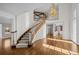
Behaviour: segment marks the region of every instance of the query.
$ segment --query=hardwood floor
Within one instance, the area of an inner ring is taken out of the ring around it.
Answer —
[[[79,46],[70,41],[62,40],[56,39],[49,38],[45,39],[41,39],[35,42],[31,47],[27,48],[16,48],[18,49],[14,48],[15,49],[10,48],[10,39],[6,39],[2,41],[2,47],[0,44],[0,55],[78,55],[79,53]]]

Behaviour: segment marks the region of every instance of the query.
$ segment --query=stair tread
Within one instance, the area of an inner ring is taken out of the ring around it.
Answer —
[[[30,38],[25,36],[24,36],[21,38]]]
[[[30,40],[21,39],[23,40],[19,40],[22,41],[28,41]]]
[[[24,34],[27,35],[29,35],[29,33]]]
[[[29,42],[24,42],[20,41],[19,43],[27,43]]]
[[[20,40],[21,41],[30,41],[28,40],[22,40],[24,39]]]
[[[24,35],[23,37],[30,37],[25,35]]]
[[[20,38],[23,39],[30,39],[28,38],[22,37],[24,38]]]
[[[16,45],[28,45],[28,43],[19,43]]]
[[[29,34],[25,34],[25,36],[29,36]]]
[[[28,43],[28,41],[19,41],[19,43]]]
[[[19,40],[21,41],[25,41],[26,42],[30,40]]]
[[[30,40],[28,39],[23,39],[25,38],[21,39],[22,40]]]

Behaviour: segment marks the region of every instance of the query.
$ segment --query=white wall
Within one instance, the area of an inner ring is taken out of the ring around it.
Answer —
[[[77,11],[77,15],[76,13],[77,17],[76,24],[77,25],[76,28],[77,36],[76,34],[77,39],[77,43],[79,46],[79,4],[76,5]]]
[[[71,16],[71,40],[76,43],[77,42],[76,37],[76,4],[72,4],[71,8],[72,6],[71,11],[72,12],[71,14],[72,18]]]
[[[2,24],[0,24],[0,41],[2,37]]]
[[[12,32],[16,30],[16,26],[15,22],[16,24],[15,16],[11,14],[4,11],[1,11],[0,9],[0,23],[5,24],[5,23],[10,24],[11,24],[11,31]],[[12,33],[11,34],[11,44],[12,46],[14,42],[12,41],[16,40],[16,32],[14,36]]]
[[[65,39],[69,40],[70,38],[70,16],[71,18],[70,13],[71,15],[70,8],[70,4],[59,4],[59,20],[63,20],[64,24],[63,22],[63,35],[64,39]]]
[[[39,21],[34,21],[34,13],[33,15],[34,10],[32,10],[28,12],[29,16],[28,14],[29,18],[29,27],[31,27],[37,23]]]
[[[79,25],[78,27],[79,23],[79,8],[78,4],[72,4],[72,6],[71,13],[72,11],[71,16],[72,14],[71,21],[71,40],[77,44],[79,45]]]
[[[54,20],[51,20],[47,19],[50,20],[46,22],[49,22],[51,24],[56,23],[60,23],[61,24],[62,22],[63,26],[63,39],[70,40],[71,39],[70,36],[71,35],[70,32],[70,26],[71,14],[70,16],[71,12],[70,13],[71,9],[71,4],[58,4],[59,6],[59,10],[58,8],[59,12],[60,13],[58,13],[59,15],[58,19]]]
[[[72,6],[70,7],[72,7],[70,11],[71,13],[71,19],[70,22],[71,20],[70,25],[71,23],[70,27],[71,25],[70,30],[71,40],[77,44],[79,45],[79,4],[72,4]]]
[[[14,15],[11,14],[4,11],[1,11],[0,9],[0,16],[1,16],[11,19],[9,18],[14,18]]]
[[[38,32],[35,34],[33,41],[31,42],[34,43],[36,41],[44,38],[46,38],[46,31],[45,31],[46,29],[45,28],[46,27],[46,24],[43,24],[43,26],[38,30]],[[44,29],[45,29],[45,30]]]
[[[0,47],[2,46],[2,24],[0,24]],[[0,49],[1,49],[2,48],[0,48]]]
[[[17,19],[17,40],[27,29],[28,31],[29,25],[29,19],[30,21],[29,17],[29,13],[23,13],[25,14],[18,15],[16,21]]]

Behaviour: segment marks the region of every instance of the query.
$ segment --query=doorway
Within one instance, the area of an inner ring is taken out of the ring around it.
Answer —
[[[46,25],[47,30],[46,33],[47,31],[46,36],[48,38],[53,38],[53,24],[48,24],[49,25]]]

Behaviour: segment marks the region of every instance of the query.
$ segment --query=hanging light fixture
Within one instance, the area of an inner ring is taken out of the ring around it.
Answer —
[[[57,14],[57,12],[55,4],[52,4],[50,12],[51,16],[56,16]]]
[[[9,27],[6,27],[5,30],[5,32],[10,32],[10,31]]]

